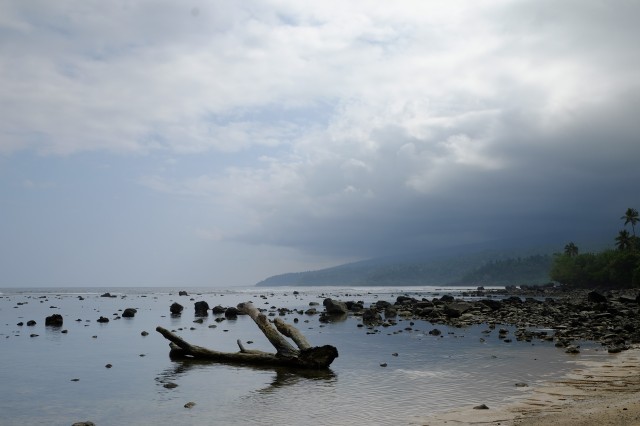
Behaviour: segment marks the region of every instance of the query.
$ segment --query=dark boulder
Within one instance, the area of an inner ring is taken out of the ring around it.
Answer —
[[[329,298],[325,298],[323,302],[324,307],[327,314],[334,315],[339,315],[346,314],[348,311],[347,305],[343,302]]]
[[[188,291],[179,291],[179,296],[189,296],[187,292]]]
[[[34,326],[36,325],[36,321],[34,320],[30,320],[25,324],[28,326]]]
[[[368,324],[372,324],[381,323],[382,319],[381,315],[377,312],[377,310],[373,308],[369,308],[364,311],[362,317],[363,323]]]
[[[205,301],[199,301],[194,303],[195,316],[199,316],[201,317],[208,316],[209,304]]]
[[[407,296],[401,295],[396,298],[396,303],[397,305],[408,304],[412,304],[417,302],[418,301],[414,298]]]
[[[58,314],[54,314],[45,318],[45,325],[48,326],[57,327],[61,327],[63,324],[63,319],[62,315]]]
[[[216,305],[216,306],[212,308],[212,313],[215,314],[224,314],[226,310],[226,308],[221,306],[222,305]]]
[[[230,307],[226,309],[224,314],[226,319],[236,319],[239,313],[238,309],[234,307]]]
[[[129,318],[133,318],[137,312],[137,310],[133,308],[127,308],[123,311],[122,316],[122,317]]]
[[[471,303],[462,301],[455,302],[449,303],[444,306],[443,312],[450,318],[458,318],[464,313],[470,310],[473,306]]]
[[[483,299],[478,302],[488,307],[493,311],[499,310],[502,306],[502,302],[498,300],[488,299]]]
[[[184,308],[183,306],[176,302],[175,302],[170,306],[170,310],[171,314],[176,315],[180,315]]]
[[[602,295],[603,294],[596,292],[598,291],[592,291],[588,293],[587,298],[590,303],[607,303],[607,299],[606,296]]]
[[[118,296],[112,295],[108,292],[105,293],[100,296],[101,297],[114,298]]]
[[[449,295],[443,295],[440,299],[440,301],[447,303],[453,302],[456,299],[453,296]]]
[[[109,321],[109,319],[105,317],[101,316],[100,316],[98,320],[97,321],[97,322],[102,323],[108,323]]]

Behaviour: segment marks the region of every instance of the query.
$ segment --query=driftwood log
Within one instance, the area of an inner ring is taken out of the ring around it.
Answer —
[[[239,352],[221,352],[190,344],[177,335],[161,327],[156,327],[157,331],[170,341],[170,357],[174,359],[188,358],[220,362],[253,365],[280,366],[309,369],[326,369],[339,354],[335,346],[327,345],[313,348],[298,329],[278,318],[272,323],[250,302],[238,304],[239,311],[250,316],[276,350],[276,353],[245,349],[240,340],[236,340],[239,347]],[[284,337],[290,338],[295,343],[296,347],[290,344]]]

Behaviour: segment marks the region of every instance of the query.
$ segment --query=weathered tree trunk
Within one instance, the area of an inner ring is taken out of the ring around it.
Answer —
[[[235,353],[221,352],[190,344],[175,334],[161,327],[156,327],[157,331],[170,341],[170,357],[175,358],[189,358],[204,359],[219,362],[237,363],[255,365],[262,365],[285,366],[295,368],[323,369],[328,367],[338,355],[337,349],[333,346],[329,345],[318,347],[311,347],[304,336],[297,329],[278,318],[274,321],[276,328],[270,323],[265,315],[249,302],[238,305],[238,309],[251,317],[276,350],[276,354],[255,350],[248,350],[244,348],[240,340],[237,341],[240,351]],[[282,335],[292,339],[299,349],[295,349]]]

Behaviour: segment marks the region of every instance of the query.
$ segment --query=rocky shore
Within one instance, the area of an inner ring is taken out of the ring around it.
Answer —
[[[526,287],[486,291],[480,287],[477,291],[463,293],[459,299],[449,295],[431,299],[418,299],[407,296],[398,296],[395,301],[380,300],[368,307],[358,301],[337,301],[329,298],[325,300],[321,321],[330,321],[334,318],[347,314],[362,316],[363,324],[372,330],[397,324],[398,319],[422,319],[432,323],[460,327],[486,323],[488,327],[487,332],[501,326],[514,326],[517,330],[512,334],[507,328],[498,328],[499,335],[507,344],[512,339],[528,341],[539,339],[556,342],[556,346],[565,348],[568,353],[577,353],[579,342],[587,340],[601,343],[613,354],[630,348],[633,343],[640,343],[640,292],[636,290],[611,290],[602,292],[591,290],[567,289],[552,287]],[[438,335],[440,331],[436,328],[430,333]]]

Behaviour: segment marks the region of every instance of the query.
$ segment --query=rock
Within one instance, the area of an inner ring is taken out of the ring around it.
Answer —
[[[596,291],[590,291],[587,296],[587,300],[592,303],[607,303],[607,297],[601,294]]]
[[[109,321],[109,319],[105,317],[101,316],[100,316],[98,320],[97,321],[97,322],[102,323],[108,323]]]
[[[329,298],[325,298],[323,302],[327,314],[336,314],[340,315],[342,314],[346,314],[348,311],[347,305],[343,302]]]
[[[315,308],[310,308],[303,312],[307,315],[315,315],[317,313],[317,309]]]
[[[99,297],[113,298],[117,297],[116,295],[112,295],[108,292],[107,292],[103,294]]]
[[[197,404],[194,402],[189,402],[184,405],[184,408],[188,408],[189,409],[195,406]]]
[[[444,307],[443,312],[450,318],[459,318],[463,314],[471,309],[473,306],[470,302],[459,301],[455,302],[447,303]]]
[[[237,319],[237,317],[239,313],[238,309],[234,307],[230,307],[226,309],[224,314],[226,319]]]
[[[370,325],[380,323],[382,322],[382,319],[381,315],[377,312],[377,310],[373,308],[370,308],[364,311],[362,317],[363,323]]]
[[[34,326],[36,325],[36,321],[34,320],[30,320],[25,324],[28,326]]]
[[[170,306],[170,310],[171,314],[176,315],[180,315],[184,308],[183,307],[183,306],[176,302],[175,302]]]
[[[168,389],[172,389],[178,387],[177,383],[169,382],[164,384],[163,383],[163,387]]]
[[[224,313],[226,310],[226,308],[221,306],[222,305],[217,305],[213,308],[212,309],[212,313],[215,314],[224,314]]]
[[[528,384],[523,382],[519,382],[514,384],[516,385],[514,386],[519,387],[528,387]]]
[[[382,363],[381,362],[380,367],[387,367],[388,364],[386,363]]]
[[[89,421],[85,421],[81,422],[77,422],[71,425],[74,426],[95,426],[95,424],[93,422]]]
[[[428,333],[429,335],[438,336],[442,334],[440,330],[436,329],[433,329]]]
[[[146,331],[142,331],[141,334],[141,336],[145,337],[149,335],[150,334]]]
[[[105,367],[108,369],[112,368],[112,364],[108,363],[110,364],[106,364]]]
[[[440,301],[447,303],[454,302],[455,298],[453,296],[449,295],[443,295],[440,299]]]
[[[123,311],[122,316],[122,317],[129,318],[133,318],[137,312],[137,310],[133,308],[127,308]]]
[[[22,326],[25,324],[23,322],[19,322],[18,324],[17,322],[17,326]]]
[[[578,347],[571,345],[566,348],[565,353],[574,354],[579,354],[580,352],[578,348]]]
[[[485,404],[480,404],[480,405],[473,407],[473,409],[481,410],[485,410],[490,408]]]
[[[58,314],[54,314],[45,318],[45,325],[48,326],[57,327],[61,327],[63,324],[63,319],[62,315]]]
[[[179,296],[189,296],[187,292],[188,291],[179,291]]]
[[[205,301],[199,301],[194,303],[195,316],[199,316],[201,317],[208,316],[209,304]]]
[[[488,299],[483,299],[485,300],[480,300],[479,303],[490,308],[493,312],[502,308],[502,302],[498,300]]]

